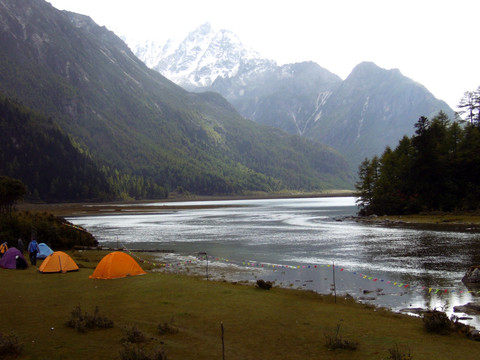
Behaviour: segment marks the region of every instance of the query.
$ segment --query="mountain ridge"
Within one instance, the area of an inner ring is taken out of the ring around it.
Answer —
[[[402,75],[399,69],[385,70],[370,62],[364,62],[357,65],[332,95],[329,102],[323,110],[323,115],[326,120],[319,126],[312,128],[310,136],[335,148],[344,154],[349,154],[350,159],[358,164],[366,157],[370,157],[383,151],[386,146],[393,146],[405,135],[413,134],[414,124],[420,116],[432,117],[440,111],[444,111],[453,119],[453,112],[445,102],[437,100],[424,86]],[[371,137],[367,134],[377,134]]]
[[[351,188],[352,178],[344,159],[337,153],[328,147],[259,125],[240,116],[225,99],[214,93],[195,93],[186,91],[140,61],[120,38],[104,27],[98,26],[87,16],[57,10],[43,0],[0,0],[0,92],[55,120],[64,131],[112,168],[136,175],[150,177],[170,190],[180,187],[187,191],[204,194],[240,193],[244,191],[277,191],[283,189],[317,189],[337,187]]]
[[[444,102],[437,99],[422,85],[404,76],[399,69],[386,70],[379,67],[372,62],[359,63],[344,80],[313,62],[303,62],[278,66],[273,60],[258,58],[254,59],[244,58],[239,60],[237,69],[221,75],[218,68],[223,62],[215,62],[216,73],[202,75],[217,76],[210,86],[197,85],[196,89],[192,88],[192,81],[188,85],[190,90],[199,91],[212,90],[218,92],[234,105],[240,114],[259,123],[276,127],[293,134],[297,134],[331,146],[347,158],[354,170],[364,158],[381,153],[386,146],[392,146],[405,135],[412,135],[414,122],[421,116],[430,117],[443,110],[450,118],[454,119],[454,111]],[[204,46],[208,46],[208,29],[213,30],[207,26],[201,26],[189,34],[190,39],[202,38],[197,44],[199,53]],[[193,68],[183,68],[182,75],[169,72],[167,76],[182,86],[186,85],[181,76],[191,78],[195,72]],[[232,47],[238,55],[242,46],[239,38],[222,50],[224,56]],[[163,69],[169,61],[183,62],[181,55],[163,60]],[[224,62],[226,69],[232,69],[228,62]],[[378,114],[372,114],[373,108]],[[157,66],[152,67],[162,72]],[[170,64],[170,70],[175,66]]]

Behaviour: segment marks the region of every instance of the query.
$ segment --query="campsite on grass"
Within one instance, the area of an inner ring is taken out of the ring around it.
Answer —
[[[208,281],[202,276],[188,276],[166,273],[162,267],[153,268],[151,262],[156,258],[150,253],[138,253],[139,258],[147,260],[139,263],[147,274],[143,276],[129,276],[109,281],[96,280],[88,278],[103,259],[112,257],[111,251],[93,250],[72,250],[66,251],[79,267],[78,271],[41,275],[33,265],[22,271],[0,270],[0,283],[16,285],[4,290],[2,303],[6,310],[0,320],[0,333],[21,351],[17,359],[62,359],[80,360],[86,357],[94,359],[128,359],[120,355],[128,351],[142,352],[150,356],[143,359],[161,359],[150,354],[162,352],[170,359],[210,359],[222,356],[221,323],[224,329],[225,358],[234,360],[263,358],[296,360],[313,358],[330,359],[388,359],[389,349],[397,349],[400,353],[411,354],[415,360],[460,358],[465,360],[476,359],[480,350],[480,342],[473,341],[460,334],[440,335],[425,331],[421,319],[358,303],[352,299],[321,295],[310,292],[275,287],[267,291],[254,286],[220,281]],[[326,339],[336,337],[356,345],[356,349],[328,349]]]
[[[106,255],[99,263],[95,269],[93,273],[89,278],[96,279],[111,279],[122,278],[128,276],[133,276],[146,274],[146,273],[131,256],[122,252],[116,251]]]
[[[53,251],[47,244],[43,243],[39,243],[38,246],[39,252],[38,250],[37,256],[36,254],[37,259],[44,259],[48,256],[53,253]]]
[[[28,266],[26,261],[23,255],[17,248],[13,247],[11,247],[5,252],[0,260],[0,267],[6,269],[24,269]]]
[[[38,271],[42,273],[63,273],[73,271],[77,271],[79,268],[75,262],[69,255],[64,252],[60,251],[56,251],[51,254],[44,259],[38,270]]]

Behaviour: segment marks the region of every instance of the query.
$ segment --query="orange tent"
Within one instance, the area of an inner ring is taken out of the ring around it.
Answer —
[[[121,252],[113,252],[106,255],[99,263],[95,269],[93,273],[89,278],[100,279],[112,279],[138,275],[147,274],[146,273],[131,256],[125,253]]]
[[[78,265],[75,262],[70,256],[65,253],[61,251],[56,251],[51,254],[44,259],[38,270],[43,273],[51,273],[60,272],[64,273],[70,271],[75,271],[79,269]]]

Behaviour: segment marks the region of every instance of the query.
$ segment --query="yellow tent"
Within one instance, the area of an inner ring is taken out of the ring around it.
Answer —
[[[51,254],[44,259],[38,270],[43,273],[51,273],[60,272],[64,273],[70,271],[75,271],[79,269],[78,265],[75,262],[70,256],[65,253],[61,251],[56,251]]]
[[[106,255],[99,263],[93,273],[89,278],[98,279],[112,279],[138,275],[147,274],[146,273],[131,256],[125,253],[121,252],[113,252]]]

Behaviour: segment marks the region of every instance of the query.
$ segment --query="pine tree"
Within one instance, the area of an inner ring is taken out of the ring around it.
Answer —
[[[12,178],[5,176],[0,176],[0,213],[10,213],[13,209],[16,202],[24,197],[27,192],[27,188],[23,182],[17,179]]]
[[[461,116],[465,116],[467,121],[471,124],[475,125],[480,126],[480,85],[476,91],[466,91],[460,101],[458,108],[461,110],[457,113]]]
[[[357,203],[361,208],[362,215],[366,215],[370,214],[371,209],[372,205],[375,187],[375,183],[377,178],[378,172],[377,170],[378,158],[374,157],[371,161],[367,158],[360,164],[359,169],[359,179],[355,185],[357,191],[356,195],[358,198]]]
[[[360,214],[394,214],[413,213],[421,211],[451,211],[457,209],[480,209],[480,125],[469,122],[463,127],[457,122],[451,123],[447,115],[441,112],[431,120],[422,116],[415,125],[415,134],[410,138],[404,137],[395,149],[387,148],[379,159],[375,157],[371,160],[365,159],[359,168],[359,180],[356,185]]]

